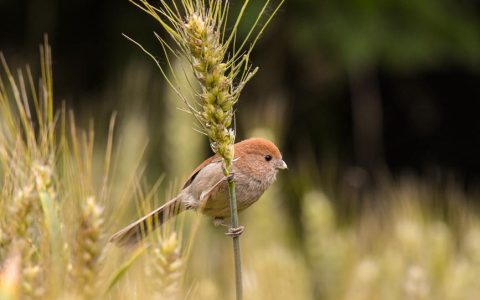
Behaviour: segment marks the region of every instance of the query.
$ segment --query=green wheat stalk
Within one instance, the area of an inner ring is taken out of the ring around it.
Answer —
[[[264,13],[272,1],[266,0],[254,23],[243,41],[237,42],[237,30],[250,1],[245,1],[234,23],[233,29],[227,34],[227,28],[229,13],[229,1],[199,0],[182,0],[179,6],[174,1],[170,4],[163,0],[160,1],[160,7],[153,6],[146,0],[129,0],[134,4],[158,21],[171,38],[171,43],[156,35],[162,46],[172,78],[167,77],[167,72],[161,65],[158,60],[138,43],[129,38],[151,57],[154,59],[168,83],[182,100],[199,125],[198,131],[205,134],[209,139],[212,150],[223,159],[223,171],[228,180],[231,214],[231,228],[239,228],[234,179],[231,175],[234,154],[235,130],[233,126],[234,112],[234,106],[238,101],[241,93],[246,84],[257,72],[258,68],[252,68],[250,61],[250,55],[260,36],[282,4],[281,0],[269,17]],[[178,83],[178,78],[183,75],[175,72],[170,61],[172,56],[185,58],[189,63],[196,80],[195,84],[199,89],[192,86],[192,94],[182,93]],[[243,299],[241,262],[239,237],[232,235],[235,261],[236,294],[238,299]],[[265,22],[258,30],[257,26],[261,21]]]

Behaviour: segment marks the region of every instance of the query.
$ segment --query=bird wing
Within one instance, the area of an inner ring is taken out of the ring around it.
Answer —
[[[217,156],[219,155],[214,155],[202,162],[191,174],[188,179],[183,186],[182,190],[183,189],[184,189],[190,185],[201,170],[206,166],[213,162],[217,162],[222,160]]]

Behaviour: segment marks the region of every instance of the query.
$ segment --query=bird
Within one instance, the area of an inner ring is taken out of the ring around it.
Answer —
[[[191,174],[178,195],[158,208],[112,235],[109,241],[121,247],[128,247],[135,246],[141,242],[145,236],[171,218],[187,210],[196,210],[205,215],[213,217],[215,225],[222,224],[224,219],[230,217],[230,207],[228,185],[223,170],[223,160],[219,155],[215,154],[201,163]],[[276,180],[278,170],[287,170],[287,165],[283,159],[280,151],[274,143],[264,138],[250,138],[234,144],[234,157],[232,161],[232,170],[231,175],[234,179],[238,211],[243,211],[257,201],[261,196]],[[229,235],[239,235],[243,230],[242,226],[231,231]]]

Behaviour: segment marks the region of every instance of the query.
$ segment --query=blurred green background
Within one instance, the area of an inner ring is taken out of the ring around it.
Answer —
[[[476,216],[480,190],[480,2],[444,0],[399,1],[391,0],[291,0],[286,2],[258,44],[251,60],[261,69],[245,89],[237,110],[238,139],[258,135],[272,138],[279,144],[290,171],[279,174],[279,182],[251,211],[241,215],[242,223],[248,226],[243,245],[256,255],[245,255],[248,275],[247,288],[258,299],[274,299],[296,295],[298,299],[438,299],[440,295],[448,299],[474,299],[480,289],[475,280],[479,270],[480,224]],[[160,202],[172,194],[194,166],[210,153],[206,139],[193,132],[189,116],[177,109],[181,106],[150,59],[120,34],[131,36],[162,60],[162,50],[152,32],[164,33],[155,21],[126,1],[0,0],[0,47],[13,67],[37,61],[39,44],[47,32],[53,53],[54,89],[58,108],[63,100],[75,111],[80,124],[84,126],[93,118],[101,140],[113,112],[118,112],[117,139],[122,146],[117,177],[130,167],[128,157],[137,155],[145,149],[146,172],[149,183],[164,175],[164,192],[158,196]],[[206,279],[197,282],[206,300],[221,296],[227,280],[214,272],[228,267],[193,259],[193,267],[199,275],[205,272],[215,280],[216,285]],[[197,239],[205,239],[222,249],[230,250],[228,243],[205,229]],[[241,33],[246,31],[263,2],[254,0]],[[276,269],[282,286],[266,278]],[[238,10],[242,1],[231,1],[233,10]],[[209,253],[205,245],[199,244],[198,253]],[[126,219],[114,222],[117,229]],[[133,208],[128,218],[132,219],[135,213]],[[263,289],[255,289],[255,284],[263,285]],[[451,274],[459,280],[449,281]]]

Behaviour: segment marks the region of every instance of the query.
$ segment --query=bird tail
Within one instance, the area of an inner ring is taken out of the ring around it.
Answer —
[[[181,200],[182,196],[179,195],[140,219],[127,226],[110,237],[109,242],[115,243],[117,245],[123,247],[134,247],[140,242],[151,232],[168,220],[174,216],[185,210],[185,206],[183,205]]]

